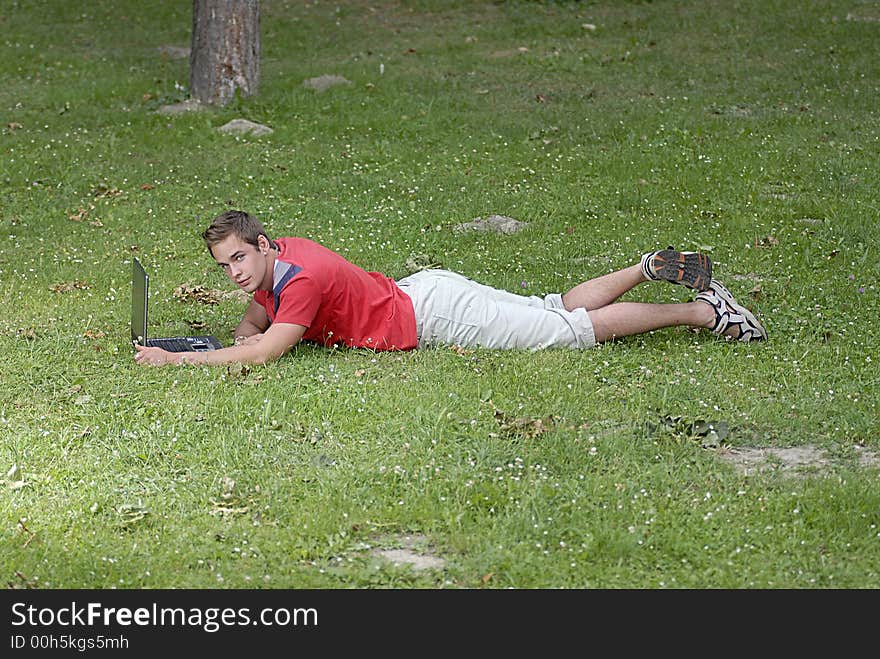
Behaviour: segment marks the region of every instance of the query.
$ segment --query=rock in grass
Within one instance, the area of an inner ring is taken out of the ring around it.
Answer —
[[[348,85],[352,83],[342,76],[336,75],[323,75],[317,77],[306,79],[303,83],[304,87],[318,92],[322,92],[332,87],[340,85]]]
[[[204,106],[195,99],[187,99],[179,103],[164,105],[158,108],[156,112],[160,114],[173,115],[194,111],[200,111],[204,109]]]
[[[454,227],[454,231],[458,233],[468,231],[493,232],[507,235],[516,233],[524,228],[528,224],[509,217],[498,215],[491,215],[485,218],[476,218],[470,222],[459,224]]]
[[[220,132],[230,134],[250,134],[254,136],[258,136],[270,134],[274,132],[272,128],[246,119],[239,118],[230,121],[217,129]]]

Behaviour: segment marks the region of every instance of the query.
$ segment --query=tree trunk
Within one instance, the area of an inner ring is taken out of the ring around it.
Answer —
[[[190,96],[201,103],[223,106],[234,98],[237,88],[244,97],[257,94],[260,78],[261,45],[259,23],[259,0],[193,0],[193,24],[190,60]]]

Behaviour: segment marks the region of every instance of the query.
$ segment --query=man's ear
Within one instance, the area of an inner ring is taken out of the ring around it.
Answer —
[[[269,239],[262,235],[258,235],[258,244],[260,253],[264,255],[268,253],[270,246]]]

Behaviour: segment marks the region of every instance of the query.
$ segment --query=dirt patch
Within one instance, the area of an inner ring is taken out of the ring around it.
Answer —
[[[810,475],[824,475],[840,462],[830,456],[824,449],[811,445],[783,448],[734,447],[722,449],[718,453],[719,457],[731,464],[741,473],[745,475],[774,472],[793,477],[804,477]],[[859,467],[866,468],[880,468],[880,454],[857,445],[854,449]]]
[[[427,537],[420,535],[404,535],[384,538],[382,544],[400,544],[398,548],[376,548],[371,551],[372,555],[392,563],[397,566],[408,566],[417,571],[431,569],[443,569],[447,562],[433,553],[433,548]]]
[[[860,446],[854,447],[857,457],[859,465],[865,468],[880,468],[880,454],[877,453]]]

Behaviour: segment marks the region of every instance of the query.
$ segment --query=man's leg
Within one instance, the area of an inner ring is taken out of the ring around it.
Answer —
[[[566,309],[570,311],[576,308],[583,308],[590,311],[604,307],[612,303],[625,293],[639,284],[647,281],[642,273],[642,269],[640,265],[633,266],[604,275],[582,283],[574,287],[562,296],[562,300]]]
[[[697,252],[678,251],[670,247],[666,249],[647,253],[643,255],[639,264],[599,277],[576,286],[563,296],[563,302],[568,310],[581,307],[589,311],[603,307],[613,302],[624,293],[643,281],[665,281],[703,292],[709,288],[712,277],[712,261],[707,255]]]
[[[553,294],[542,298],[521,296],[477,283],[458,274],[445,271],[427,271],[409,291],[421,323],[420,347],[439,344],[504,348],[588,347],[598,342],[672,326],[703,327],[728,338],[746,341],[766,339],[766,332],[754,316],[734,299],[727,289],[711,277],[711,262],[705,255],[668,249],[643,255],[641,263],[579,284],[563,295]],[[663,280],[701,291],[694,302],[679,304],[654,304],[616,301],[621,295],[647,280]]]
[[[714,327],[716,316],[712,306],[699,301],[689,303],[673,304],[658,304],[631,302],[621,302],[607,305],[598,309],[587,311],[592,322],[597,343],[613,339],[671,326],[685,326],[710,328]]]
[[[600,342],[671,326],[713,327],[716,314],[708,304],[694,302],[679,304],[657,304],[630,302],[614,302],[622,295],[636,286],[647,281],[644,262],[599,277],[577,285],[562,296],[563,303],[568,311],[580,307],[587,309],[594,328],[596,341]]]
[[[689,326],[709,329],[726,337],[746,341],[767,339],[766,330],[748,309],[739,304],[722,284],[711,278],[711,261],[704,255],[691,252],[677,252],[670,249],[644,255],[641,263],[579,284],[562,296],[562,302],[566,310],[584,308],[589,314],[597,343],[671,326]],[[694,302],[678,304],[657,304],[630,302],[615,302],[619,297],[639,284],[649,280],[664,280],[702,291]]]

